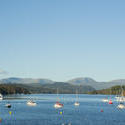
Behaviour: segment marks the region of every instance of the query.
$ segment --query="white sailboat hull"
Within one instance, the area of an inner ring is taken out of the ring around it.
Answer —
[[[75,106],[79,106],[81,104],[77,102],[74,103]]]
[[[59,104],[54,104],[54,107],[57,108],[62,108],[64,106]]]
[[[4,95],[0,94],[0,100],[3,100],[3,96]]]
[[[116,101],[123,102],[125,101],[125,97],[118,97],[117,96]]]
[[[28,101],[27,104],[27,105],[32,106],[36,106],[36,104],[37,103]]]
[[[102,99],[103,102],[108,102],[110,100],[106,99]]]
[[[120,103],[117,107],[117,108],[122,109],[124,109],[125,107],[125,105],[121,104]]]

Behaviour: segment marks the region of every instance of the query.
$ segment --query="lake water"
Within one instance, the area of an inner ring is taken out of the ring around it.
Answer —
[[[75,95],[69,94],[59,95],[61,101],[64,105],[65,106],[61,109],[55,109],[53,106],[56,101],[56,95],[52,94],[38,94],[36,95],[19,95],[13,98],[16,98],[14,99],[7,99],[0,102],[0,116],[1,122],[0,120],[0,125],[125,125],[125,110],[119,110],[116,108],[118,104],[119,103],[114,100],[114,101],[113,105],[110,105],[101,101],[101,99],[105,98],[107,96],[101,95],[79,95],[79,98],[80,106],[75,108],[73,104],[75,100]],[[27,100],[31,98],[35,100],[37,104],[38,105],[34,107],[30,107],[26,105]],[[6,102],[7,103],[11,103],[12,107],[12,108],[9,109],[5,107]],[[8,113],[12,111],[12,114]],[[103,112],[100,111],[103,109]],[[114,98],[114,96],[111,97]],[[62,114],[59,113],[62,112]]]

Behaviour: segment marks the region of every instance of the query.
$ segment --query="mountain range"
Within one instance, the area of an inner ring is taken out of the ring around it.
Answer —
[[[45,87],[45,85],[53,87],[52,86],[56,83],[60,84],[60,87],[63,83],[63,85],[66,84],[79,86],[79,85],[92,87],[93,88],[97,90],[104,89],[114,86],[119,85],[125,85],[125,79],[111,80],[113,81],[105,82],[99,82],[91,78],[87,77],[81,77],[69,80],[65,82],[60,82],[54,81],[47,79],[40,79],[26,78],[22,78],[13,77],[9,78],[3,79],[0,80],[0,84],[25,84],[29,85],[27,84],[32,84],[32,86],[37,86],[41,85],[39,86],[44,85]]]
[[[7,83],[11,84],[15,83],[14,84],[16,83],[17,84],[27,84],[36,83],[45,84],[49,84],[54,83],[54,81],[47,79],[40,79],[26,78],[21,78],[13,77],[9,77],[11,78],[2,79],[1,78],[0,83],[9,84]]]

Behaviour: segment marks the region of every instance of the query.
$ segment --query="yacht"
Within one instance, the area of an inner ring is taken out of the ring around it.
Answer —
[[[79,102],[75,102],[74,104],[75,106],[79,106],[81,104]]]
[[[119,109],[124,109],[125,107],[125,105],[122,103],[121,103],[116,107]]]
[[[76,89],[76,100],[74,104],[74,106],[79,106],[80,104],[78,101],[78,93]]]
[[[106,98],[102,99],[103,102],[107,102],[110,101]]]
[[[29,100],[28,102],[27,100],[27,105],[32,106],[36,106],[36,102],[35,102],[31,100]]]
[[[108,102],[108,104],[113,104],[112,99],[111,101],[111,97],[112,91],[111,93],[112,89],[111,87],[110,89],[110,98]]]
[[[54,105],[55,108],[62,108],[63,106],[64,105],[59,102],[56,102]]]
[[[123,102],[125,101],[125,97],[118,97],[117,96],[116,101]]]
[[[54,108],[62,108],[63,106],[63,104],[59,102],[58,89],[57,87],[57,99],[58,101],[54,104]]]
[[[119,96],[119,98],[117,100],[119,103],[117,107],[119,109],[124,109],[125,107],[124,103],[123,103],[125,100],[124,101],[125,97],[123,95],[123,89],[121,85],[121,91],[122,89],[121,96]]]
[[[109,103],[109,104],[113,104],[112,100],[110,98]]]

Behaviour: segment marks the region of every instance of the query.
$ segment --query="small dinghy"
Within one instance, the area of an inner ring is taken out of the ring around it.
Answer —
[[[29,100],[28,102],[27,100],[27,105],[30,106],[36,106],[36,102],[35,102],[31,100]]]

